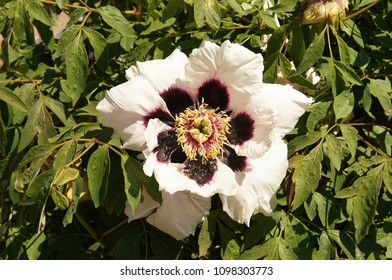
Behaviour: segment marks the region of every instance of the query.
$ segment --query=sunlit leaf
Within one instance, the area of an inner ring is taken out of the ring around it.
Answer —
[[[101,204],[104,199],[106,195],[108,184],[108,178],[110,170],[110,165],[109,150],[107,145],[102,145],[104,146],[99,146],[97,150],[92,154],[88,162],[87,169],[88,185],[93,203],[97,207]]]
[[[2,100],[6,102],[8,104],[15,107],[23,112],[27,112],[28,110],[27,106],[24,104],[22,100],[9,89],[0,85],[0,100]]]
[[[101,15],[101,16],[106,23],[111,27],[124,36],[135,36],[135,32],[132,27],[130,23],[121,13],[116,7],[108,5],[104,6],[102,6],[95,10]]]
[[[318,183],[321,177],[321,161],[323,157],[322,149],[317,145],[309,154],[305,156],[299,165],[295,170],[293,174],[293,183],[295,183],[295,194],[292,209],[294,210],[304,203],[304,201],[308,198],[310,194],[314,192],[318,185]]]
[[[341,141],[335,137],[327,133],[326,138],[326,143],[328,151],[328,155],[334,167],[339,171],[341,166],[341,164],[343,157],[343,153]]]
[[[341,129],[343,138],[348,147],[349,150],[353,158],[354,156],[355,158],[358,142],[361,138],[358,133],[357,128],[356,130],[353,126],[347,125],[341,125],[340,128]]]
[[[296,72],[292,75],[298,75],[304,72],[305,72],[313,66],[321,57],[323,53],[325,45],[325,29],[319,34],[318,34],[305,52],[300,64],[299,65]]]
[[[68,93],[70,96],[74,104],[76,104],[85,88],[88,72],[88,59],[86,51],[81,33],[79,33],[68,47],[66,51],[65,57],[67,78],[67,85],[69,89]]]
[[[335,117],[336,121],[340,119],[344,119],[350,115],[354,107],[354,94],[349,91],[344,91],[335,98],[333,106],[335,114]]]
[[[355,238],[356,244],[360,242],[368,232],[370,226],[373,222],[374,217],[376,210],[378,200],[378,196],[381,188],[381,175],[378,169],[380,168],[374,168],[367,177],[362,177],[357,180],[361,179],[360,184],[360,188],[356,196],[354,203],[353,214],[353,218],[355,229]]]

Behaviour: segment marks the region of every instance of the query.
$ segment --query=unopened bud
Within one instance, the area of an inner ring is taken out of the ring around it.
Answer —
[[[329,23],[334,23],[336,19],[345,16],[346,12],[348,9],[348,0],[309,0],[308,5],[305,11],[304,11],[301,24],[312,24],[328,22]]]

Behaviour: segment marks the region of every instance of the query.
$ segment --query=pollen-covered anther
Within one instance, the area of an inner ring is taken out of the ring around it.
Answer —
[[[229,134],[230,126],[229,122],[230,118],[222,111],[217,112],[219,109],[208,109],[206,104],[202,103],[198,108],[188,108],[177,115],[175,122],[175,129],[177,137],[177,141],[181,146],[187,157],[191,160],[195,160],[199,156],[202,160],[203,164],[207,159],[214,159],[223,152],[223,147],[224,143],[228,143],[227,134]]]

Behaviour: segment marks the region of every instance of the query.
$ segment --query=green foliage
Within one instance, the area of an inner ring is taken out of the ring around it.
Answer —
[[[249,1],[232,0],[82,1],[77,5],[73,1],[7,0],[0,2],[0,31],[2,38],[0,59],[0,259],[301,259],[392,259],[392,137],[391,132],[392,8],[388,1],[381,1],[367,10],[372,1],[350,1],[348,14],[334,24],[300,25],[301,17],[307,1],[271,1],[273,6],[266,10],[263,0]],[[134,210],[142,199],[143,188],[157,201],[162,201],[156,180],[146,176],[136,153],[122,149],[120,140],[112,137],[112,131],[101,126],[96,106],[108,89],[124,81],[124,71],[136,62],[166,57],[178,46],[188,55],[204,38],[220,43],[227,39],[240,44],[264,56],[264,82],[289,83],[313,98],[314,102],[293,131],[285,139],[288,143],[290,168],[278,194],[278,205],[272,217],[255,214],[249,227],[232,221],[222,209],[219,197],[214,195],[210,214],[197,229],[196,234],[182,241],[177,241],[148,224],[142,219],[128,223],[123,211],[126,200]],[[64,29],[58,32],[58,16],[63,12],[70,15]],[[310,68],[321,77],[314,85],[307,73]],[[270,36],[265,52],[264,39]]]

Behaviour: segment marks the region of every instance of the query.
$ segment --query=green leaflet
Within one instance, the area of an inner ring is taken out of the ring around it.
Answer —
[[[97,207],[101,205],[106,195],[107,190],[108,186],[108,178],[110,170],[110,165],[109,150],[107,145],[102,145],[104,146],[99,146],[97,150],[92,154],[88,162],[87,169],[88,185],[93,203]]]
[[[376,167],[364,177],[360,177],[359,188],[354,203],[353,214],[353,218],[355,229],[355,240],[357,244],[359,243],[368,232],[370,226],[373,222],[374,216],[376,212],[378,197],[382,184],[380,171],[380,167]]]
[[[28,110],[27,106],[26,106],[22,100],[9,89],[0,85],[0,100],[2,100],[9,104],[10,105],[23,112],[27,112]]]
[[[108,5],[105,6],[99,7],[99,8],[95,10],[100,14],[103,19],[107,24],[118,32],[122,35],[127,37],[131,37],[136,35],[130,23],[121,13],[116,7]]]
[[[321,33],[316,36],[313,41],[305,52],[300,64],[299,65],[296,72],[292,75],[298,75],[304,72],[305,72],[313,66],[321,57],[323,53],[325,45],[325,37],[324,39],[326,29],[324,29]]]
[[[220,23],[220,11],[218,3],[216,0],[195,0],[194,7],[194,16],[196,24],[200,27],[204,25],[204,22],[206,22],[210,28],[214,29],[215,30],[219,29]]]
[[[292,209],[294,210],[303,204],[310,194],[314,192],[318,185],[318,183],[321,177],[321,161],[323,157],[322,148],[321,150],[320,145],[318,145],[307,155],[303,159],[295,170],[292,179],[295,184],[295,194],[293,202]]]
[[[87,79],[88,71],[88,59],[81,32],[78,33],[72,43],[68,47],[65,54],[66,70],[67,77],[66,84],[68,88],[68,92],[67,93],[72,100],[73,106],[78,101],[85,88]]]
[[[351,113],[354,108],[354,96],[352,92],[348,91],[344,91],[335,98],[333,106],[335,114],[335,117],[336,121],[340,119],[344,119],[348,117]]]

